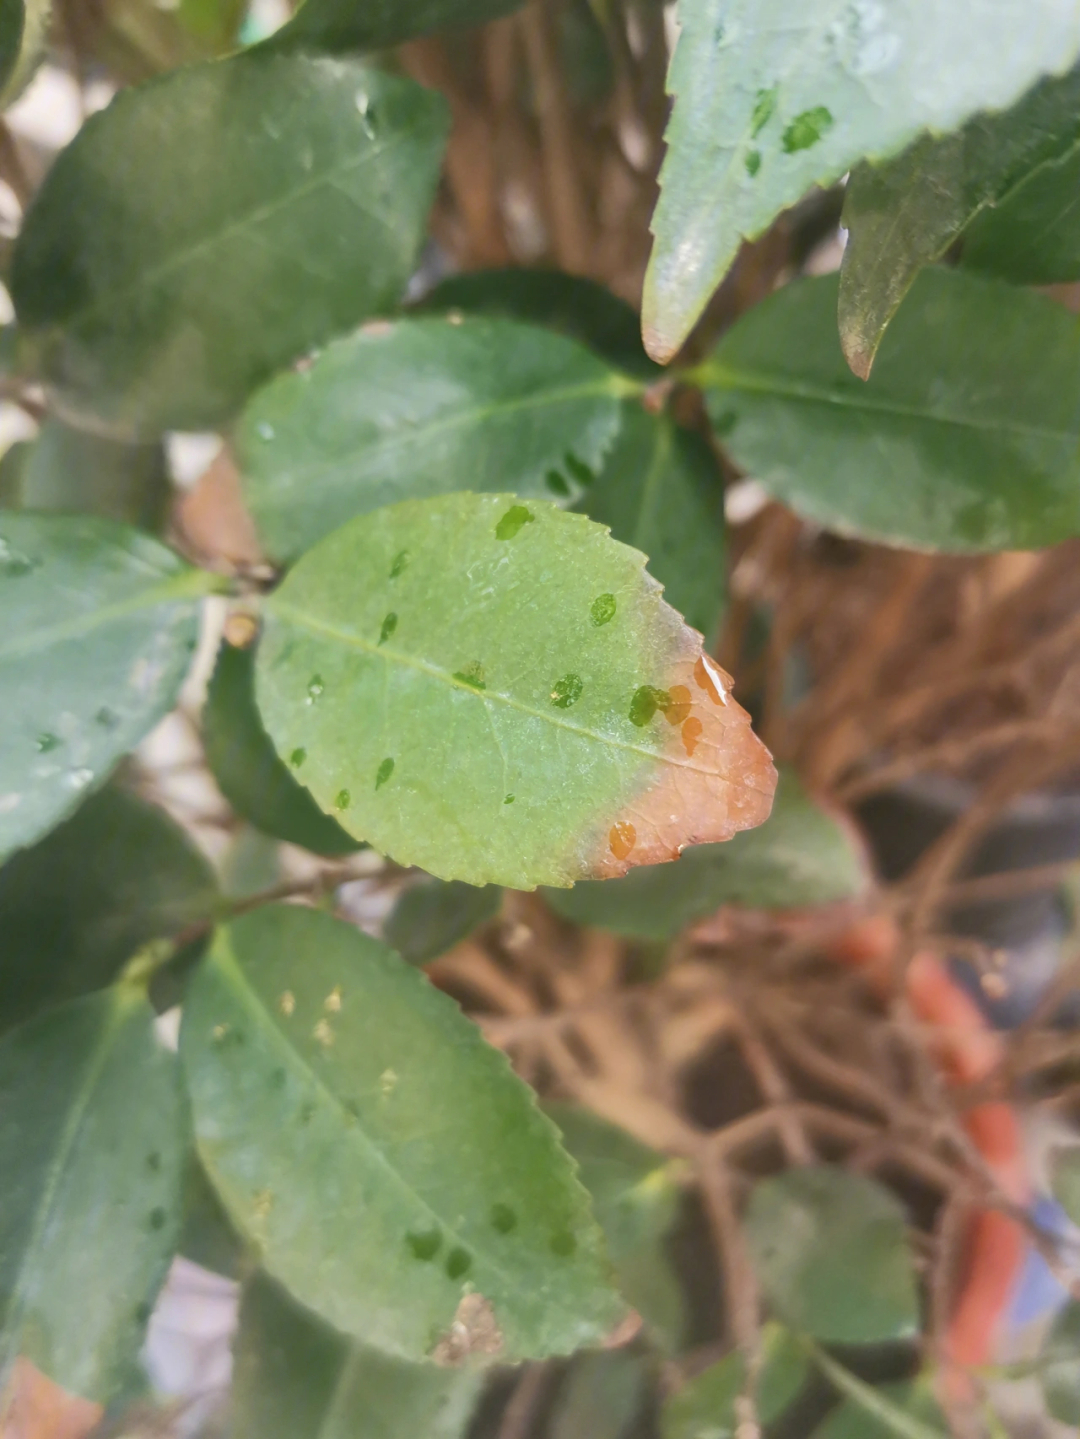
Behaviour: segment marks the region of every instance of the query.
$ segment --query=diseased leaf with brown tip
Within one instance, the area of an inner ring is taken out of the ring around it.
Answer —
[[[526,888],[621,875],[634,866],[674,859],[687,844],[725,840],[767,818],[776,779],[771,760],[730,691],[730,681],[702,652],[701,638],[665,603],[639,552],[614,541],[603,527],[544,502],[503,495],[456,494],[380,509],[345,525],[309,551],[267,603],[267,625],[258,658],[257,697],[267,729],[282,757],[303,755],[303,783],[343,827],[396,859],[445,878]]]

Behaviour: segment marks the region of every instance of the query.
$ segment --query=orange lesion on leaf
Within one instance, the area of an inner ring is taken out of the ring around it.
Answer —
[[[650,766],[644,787],[604,830],[604,843],[592,870],[596,878],[621,876],[632,867],[677,859],[687,845],[726,841],[736,833],[762,823],[770,813],[777,775],[768,751],[753,732],[748,715],[731,695],[731,679],[701,651],[699,635],[682,626],[678,654],[665,675],[657,676],[657,690],[670,698],[648,723],[653,736],[662,741],[655,766]]]

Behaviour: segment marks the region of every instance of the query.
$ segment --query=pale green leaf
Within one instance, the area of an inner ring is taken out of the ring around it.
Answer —
[[[649,1383],[648,1365],[643,1355],[622,1348],[610,1352],[586,1353],[574,1358],[558,1390],[547,1432],[548,1439],[626,1439],[646,1400]]]
[[[187,1135],[177,1061],[155,1038],[152,1011],[141,993],[127,985],[71,1003],[9,1034],[0,1045],[0,1172],[4,1177],[4,1201],[0,1209],[0,1384],[16,1357],[24,1355],[67,1391],[105,1403],[132,1382],[150,1308],[176,1246]]]
[[[291,21],[274,35],[271,42],[277,48],[292,46],[332,52],[339,51],[384,49],[397,45],[430,31],[478,25],[519,8],[524,0],[306,0]]]
[[[724,839],[766,817],[775,771],[719,672],[702,658],[699,639],[664,602],[639,553],[613,541],[600,526],[541,501],[463,493],[426,501],[408,501],[353,520],[308,552],[266,602],[266,628],[257,659],[257,698],[266,727],[282,757],[303,753],[304,783],[345,828],[403,864],[414,864],[440,877],[523,888],[625,872],[631,865],[672,858],[684,843]]]
[[[640,939],[663,941],[726,904],[777,910],[820,905],[860,896],[870,883],[869,867],[851,828],[810,799],[792,770],[781,770],[772,813],[759,828],[736,836],[726,844],[690,847],[673,865],[640,868],[617,880],[580,883],[570,890],[549,890],[545,896],[557,913],[575,922]]]
[[[109,984],[142,946],[212,917],[218,893],[210,864],[165,812],[112,784],[86,801],[71,818],[31,848],[18,852],[0,870],[0,1030],[22,1022],[45,1008]]]
[[[172,707],[195,647],[199,598],[217,586],[215,577],[190,569],[156,541],[116,523],[99,518],[0,512],[0,605],[5,621],[0,641],[0,712],[6,717],[0,737],[0,857],[33,841],[61,820]]]
[[[549,1104],[545,1110],[560,1128],[566,1149],[578,1164],[581,1180],[588,1189],[616,1271],[620,1290],[646,1323],[651,1334],[665,1351],[676,1354],[682,1347],[689,1323],[685,1295],[664,1245],[681,1211],[681,1193],[675,1164],[639,1143],[631,1136],[584,1109],[566,1104]]]
[[[344,1338],[290,1301],[274,1281],[258,1274],[245,1286],[240,1311],[240,1325],[234,1346],[234,1379],[231,1393],[229,1439],[459,1439],[466,1433],[482,1379],[475,1371],[410,1364]]]
[[[646,379],[658,379],[664,371],[646,356],[642,343],[639,316],[633,308],[597,282],[561,271],[529,268],[508,268],[461,273],[444,280],[415,307],[420,312],[459,312],[499,317],[551,328],[585,344],[613,366]]]
[[[736,1402],[746,1386],[746,1368],[744,1359],[738,1351],[734,1351],[698,1374],[665,1402],[661,1416],[662,1439],[735,1439],[737,1429]],[[794,1336],[777,1323],[771,1322],[764,1326],[762,1334],[762,1364],[756,1382],[755,1398],[759,1421],[767,1425],[778,1419],[795,1399],[806,1381],[810,1366],[805,1351]]]
[[[48,384],[63,412],[90,416],[119,433],[208,428],[231,415],[255,386],[292,359],[398,300],[417,256],[438,171],[447,122],[441,99],[405,80],[366,67],[358,61],[255,51],[174,71],[144,86],[121,91],[107,109],[91,117],[51,170],[28,214],[17,244],[11,279],[23,363]]]
[[[267,834],[325,856],[340,856],[354,852],[362,846],[316,805],[310,793],[293,777],[302,771],[303,759],[297,756],[289,767],[279,758],[263,728],[254,697],[254,650],[236,648],[223,642],[208,688],[202,721],[202,736],[208,764],[222,793],[237,812]]]
[[[776,1314],[793,1328],[829,1343],[867,1344],[915,1337],[919,1328],[919,1308],[914,1269],[907,1242],[904,1210],[892,1194],[875,1180],[840,1168],[821,1166],[791,1170],[755,1185],[744,1220],[749,1256],[765,1295]]]
[[[1080,1147],[1060,1147],[1051,1151],[1049,1158],[1051,1184],[1053,1195],[1074,1225],[1080,1225]]]
[[[462,882],[426,878],[417,883],[409,885],[399,897],[385,923],[383,932],[390,946],[411,964],[422,965],[444,953],[497,915],[501,907],[502,890],[494,885],[478,887]]]
[[[649,572],[663,585],[667,602],[706,637],[707,647],[716,637],[726,588],[723,480],[711,448],[702,437],[675,424],[668,415],[654,416],[636,402],[625,403],[619,436],[597,479],[575,507],[610,528],[614,538],[647,554]]]
[[[331,346],[301,373],[279,376],[247,405],[237,432],[237,449],[248,503],[267,549],[278,558],[291,559],[348,519],[398,500],[432,496],[466,488],[578,499],[616,437],[621,415],[619,396],[634,386],[571,339],[506,320],[480,317],[453,324],[444,319],[410,319],[372,326]]]
[[[1080,1427],[1080,1302],[1072,1300],[1058,1314],[1045,1340],[1040,1358],[1042,1365],[1040,1376],[1044,1398],[1050,1414],[1061,1423]]]
[[[1080,13],[1072,0],[1040,0],[1024,13],[997,0],[899,0],[889,5],[848,0],[813,0],[794,11],[779,0],[679,0],[681,29],[668,81],[675,100],[653,229],[656,241],[645,288],[643,324],[647,347],[654,358],[667,360],[678,350],[744,240],[762,234],[781,210],[795,203],[811,186],[832,184],[862,158],[885,158],[902,150],[923,130],[939,133],[955,129],[977,111],[1004,109],[1045,74],[1061,74],[1080,54]]]
[[[3,505],[8,508],[100,514],[153,532],[163,531],[172,494],[162,445],[158,443],[127,443],[73,428],[54,418],[45,421],[37,438],[22,448],[13,484],[4,484]]]
[[[345,1332],[404,1359],[468,1358],[480,1363],[565,1352],[603,1337],[621,1316],[588,1200],[559,1144],[555,1127],[536,1110],[533,1096],[452,1002],[384,945],[320,912],[287,906],[258,910],[221,933],[188,993],[181,1039],[200,1157],[236,1227],[252,1241],[266,1269],[308,1307]]]
[[[998,210],[992,210],[1037,167],[1067,151],[1080,136],[1080,68],[1061,77],[1044,80],[1005,113],[977,115],[960,130],[941,137],[924,135],[896,158],[881,165],[862,164],[853,171],[845,196],[843,222],[849,233],[841,270],[839,312],[841,341],[850,366],[865,379],[884,331],[921,267],[935,262],[979,213],[986,211],[992,232],[996,229]],[[1002,271],[976,261],[976,268]],[[965,239],[965,255],[973,245],[970,237]]]
[[[997,276],[1015,283],[1046,284],[1077,281],[1080,271],[1080,144],[1065,154],[1038,167],[998,205],[979,214],[963,236],[962,264],[967,268]]]
[[[917,549],[965,552],[1039,548],[1080,532],[1080,406],[1080,322],[1048,298],[955,271],[925,269],[887,331],[869,382],[857,381],[843,360],[835,326],[836,276],[796,282],[757,306],[731,330],[698,374],[716,430],[736,462],[799,515],[844,534]]]

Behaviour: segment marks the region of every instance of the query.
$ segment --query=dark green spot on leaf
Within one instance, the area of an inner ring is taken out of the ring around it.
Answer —
[[[422,1262],[429,1262],[434,1259],[441,1246],[442,1240],[440,1232],[436,1229],[426,1231],[416,1232],[409,1232],[406,1236],[406,1241],[414,1257]]]
[[[385,617],[382,623],[378,644],[381,645],[392,636],[396,629],[398,622],[398,617],[396,613],[390,612]]]
[[[119,718],[108,706],[102,706],[95,715],[95,722],[103,728],[110,729],[115,728],[119,722]]]
[[[571,492],[570,487],[565,477],[557,469],[552,468],[548,470],[545,476],[545,484],[551,492],[562,497],[569,496]]]
[[[37,736],[36,745],[37,750],[41,753],[47,753],[59,747],[62,742],[56,735],[48,732],[43,732]]]
[[[156,1207],[150,1212],[149,1219],[150,1228],[155,1231],[160,1230],[164,1227],[167,1220],[167,1215],[165,1209],[161,1207]]]
[[[502,1234],[508,1234],[516,1227],[517,1219],[515,1211],[509,1206],[503,1203],[496,1203],[491,1209],[491,1222],[496,1231]]]
[[[590,610],[593,626],[600,627],[608,623],[615,615],[617,608],[617,602],[614,594],[606,593],[596,598],[593,602]]]
[[[574,705],[580,698],[583,691],[583,680],[579,675],[571,673],[564,676],[554,684],[550,697],[554,706],[563,709],[567,709]]]
[[[515,794],[507,794],[503,800],[504,805],[509,805],[514,803],[515,799]]]
[[[302,747],[298,747],[291,752],[290,758],[290,762],[293,767],[300,767],[304,762],[306,758],[306,750]]]
[[[803,112],[794,118],[784,130],[782,138],[782,146],[785,152],[790,154],[810,148],[818,142],[834,122],[831,112],[825,106],[819,106]]]
[[[762,157],[760,151],[756,149],[752,149],[747,154],[745,158],[745,168],[748,175],[752,178],[756,176],[760,170]]]
[[[568,1232],[559,1232],[552,1237],[550,1246],[553,1253],[560,1257],[570,1257],[576,1251],[577,1243],[573,1235]]]
[[[349,790],[342,788],[335,797],[335,807],[339,810],[345,810],[349,808],[351,801],[351,796]]]
[[[392,757],[387,757],[380,763],[377,773],[375,786],[376,790],[382,787],[391,777],[394,770],[395,762]]]
[[[514,538],[525,525],[534,521],[535,517],[527,507],[520,505],[514,505],[502,517],[497,524],[495,530],[496,539],[506,541]]]
[[[453,678],[459,682],[477,690],[482,690],[486,689],[485,673],[483,667],[479,661],[472,661],[464,670],[453,673]]]
[[[595,475],[592,469],[572,451],[567,451],[564,457],[564,462],[567,470],[573,479],[581,486],[587,488],[595,482]]]
[[[446,1263],[446,1273],[451,1280],[455,1280],[465,1275],[471,1267],[472,1259],[469,1253],[462,1248],[458,1247],[451,1250],[447,1256]]]
[[[389,578],[394,579],[400,576],[406,567],[409,561],[409,554],[408,550],[401,550],[393,559],[389,573]]]
[[[671,697],[667,692],[651,686],[646,685],[640,687],[634,694],[631,701],[628,717],[635,726],[644,727],[650,722],[658,710],[666,709],[671,703]]]
[[[757,94],[751,117],[751,135],[755,137],[759,134],[773,114],[776,106],[777,90],[775,86],[769,89],[760,89]]]

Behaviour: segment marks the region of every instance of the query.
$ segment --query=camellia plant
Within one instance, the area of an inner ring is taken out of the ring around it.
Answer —
[[[870,889],[866,855],[850,824],[762,742],[719,660],[772,653],[776,630],[732,647],[724,511],[738,475],[818,530],[899,550],[967,555],[1036,550],[1080,533],[1080,328],[1069,309],[1032,287],[1080,279],[1080,9],[1075,0],[677,0],[535,0],[520,14],[514,0],[308,0],[265,37],[228,1],[102,8],[1,0],[0,69],[10,107],[40,63],[109,75],[115,92],[44,170],[2,130],[0,170],[22,212],[4,261],[14,316],[4,335],[4,395],[40,426],[0,467],[0,1370],[11,1437],[132,1433],[153,1393],[143,1360],[153,1308],[177,1254],[228,1274],[242,1286],[231,1393],[204,1429],[245,1439],[526,1439],[716,1439],[760,1433],[932,1436],[980,1399],[946,1344],[939,1292],[928,1309],[907,1195],[837,1158],[865,1116],[809,1148],[761,1038],[782,1021],[710,997],[684,938],[721,909],[850,919]],[[632,1028],[657,994],[689,1030],[721,1003],[778,1123],[784,1164],[733,1180],[726,1143],[663,1107],[672,1096],[634,1049],[616,1086],[581,1049],[631,1054],[595,1001],[616,987],[618,1024]],[[664,68],[674,33],[666,140],[640,316],[586,274],[573,178],[572,103],[613,105],[625,151],[613,164],[652,200],[642,148],[667,111],[648,75]],[[510,152],[532,125],[558,160],[543,177],[561,270],[526,267],[530,211],[517,207],[518,254],[486,230],[457,275],[447,196],[479,215],[488,124]],[[145,741],[177,707],[237,829],[259,841],[254,880],[209,859],[154,791]],[[822,236],[836,227],[844,177],[840,272],[747,274],[745,261],[808,215]],[[525,90],[483,113],[444,60],[481,24],[492,76],[528,62]],[[1057,1417],[1080,1422],[1076,1310],[1065,1311],[1040,1370]],[[193,495],[172,487],[165,452],[183,432],[219,434],[226,445]],[[219,483],[242,523],[236,545],[199,538],[195,502]],[[718,1247],[728,1320],[677,1263],[692,1242]],[[584,1034],[531,1029],[522,985]],[[384,896],[382,911],[356,913],[357,892]],[[476,939],[501,934],[502,968]]]

